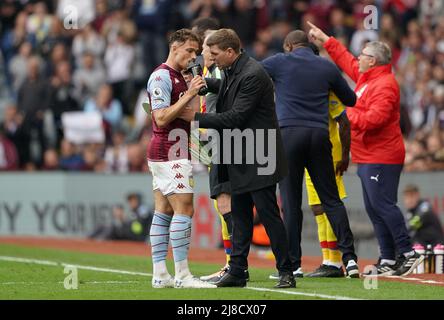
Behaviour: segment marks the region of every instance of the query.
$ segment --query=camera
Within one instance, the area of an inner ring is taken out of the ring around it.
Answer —
[[[191,73],[194,76],[192,77],[198,76],[196,75],[202,76],[203,72],[202,68],[200,64],[194,60],[191,62],[190,62],[187,68],[187,72]],[[203,96],[207,94],[208,92],[208,88],[209,87],[205,86],[201,88],[200,87],[198,94],[198,95]]]

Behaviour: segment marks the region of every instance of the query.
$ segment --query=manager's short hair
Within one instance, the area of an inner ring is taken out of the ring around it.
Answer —
[[[219,29],[210,35],[207,40],[206,44],[209,46],[217,45],[221,50],[226,50],[231,47],[236,53],[240,53],[241,42],[239,37],[234,30],[230,29]]]
[[[378,65],[385,65],[390,63],[392,58],[392,53],[390,48],[386,43],[379,41],[373,41],[366,43],[365,47],[368,48],[370,54],[374,56]]]
[[[196,33],[189,29],[179,29],[171,34],[168,40],[170,48],[171,46],[174,42],[184,43],[188,40],[197,42],[197,43],[201,44],[201,40],[199,36]]]

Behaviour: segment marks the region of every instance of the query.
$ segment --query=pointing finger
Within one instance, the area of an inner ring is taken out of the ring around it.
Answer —
[[[317,28],[314,24],[309,21],[307,21],[307,24],[312,28],[318,29]]]

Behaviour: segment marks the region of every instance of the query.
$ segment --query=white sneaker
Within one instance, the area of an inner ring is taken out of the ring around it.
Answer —
[[[172,276],[170,275],[168,275],[169,277],[165,279],[157,279],[153,277],[152,280],[152,287],[157,289],[158,288],[173,288],[174,286],[174,280]]]
[[[208,282],[204,281],[201,280],[191,275],[183,279],[179,279],[175,278],[174,283],[174,288],[217,288],[217,286]]]

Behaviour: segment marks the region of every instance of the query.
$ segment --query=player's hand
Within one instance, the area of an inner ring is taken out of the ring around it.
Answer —
[[[194,120],[195,114],[196,112],[190,107],[184,107],[178,117],[179,118],[184,120],[190,122]]]
[[[336,163],[336,175],[340,175],[341,176],[347,171],[349,164],[349,159],[350,158],[346,157]]]
[[[206,84],[204,80],[201,76],[195,76],[190,82],[189,87],[187,92],[193,97],[197,95],[200,89],[201,88],[205,86]]]
[[[309,39],[316,43],[323,44],[329,39],[329,36],[326,34],[320,29],[309,21],[307,21],[307,23],[310,27],[311,28],[308,33],[308,35]]]

